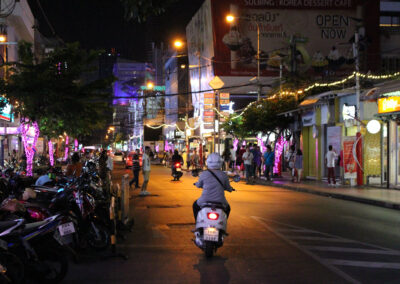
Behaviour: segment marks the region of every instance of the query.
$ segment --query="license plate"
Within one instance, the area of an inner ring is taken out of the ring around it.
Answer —
[[[217,242],[218,240],[219,233],[218,229],[214,228],[205,228],[204,231],[204,240],[207,241],[212,241]]]
[[[177,173],[178,172],[181,172],[181,168],[176,168]]]
[[[69,235],[70,234],[75,233],[75,229],[73,223],[71,222],[63,224],[62,223],[59,227],[58,225],[58,230],[61,236]]]

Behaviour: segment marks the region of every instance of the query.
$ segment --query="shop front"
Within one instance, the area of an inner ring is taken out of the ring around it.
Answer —
[[[400,92],[383,93],[378,100],[378,112],[377,117],[381,119],[384,123],[382,126],[381,137],[382,144],[381,153],[381,161],[382,183],[386,185],[387,188],[392,187],[400,188]]]

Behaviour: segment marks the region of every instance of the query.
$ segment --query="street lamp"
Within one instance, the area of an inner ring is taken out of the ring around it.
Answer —
[[[151,82],[148,82],[147,85],[147,89],[152,90],[154,86],[155,85]]]
[[[7,39],[6,35],[2,34],[0,34],[0,41],[1,43],[5,43],[7,40]]]
[[[174,46],[179,49],[183,47],[184,44],[183,41],[182,41],[178,39],[174,41]]]
[[[255,21],[257,28],[257,73],[258,89],[258,93],[257,100],[260,100],[261,95],[261,91],[262,87],[260,81],[260,27],[258,22],[256,21]],[[243,19],[243,18],[228,14],[226,17],[226,21],[231,24],[234,23],[235,19]]]

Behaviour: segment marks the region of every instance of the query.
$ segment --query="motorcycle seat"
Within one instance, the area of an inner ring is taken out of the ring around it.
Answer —
[[[207,202],[200,207],[202,208],[208,207],[214,209],[218,208],[219,209],[226,210],[226,205],[222,203],[218,202]]]
[[[0,231],[1,233],[12,227],[16,225],[20,220],[14,220],[10,221],[1,221],[0,224]]]

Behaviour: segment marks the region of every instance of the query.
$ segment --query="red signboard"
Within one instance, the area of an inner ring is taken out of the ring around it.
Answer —
[[[343,158],[344,174],[344,178],[349,179],[353,179],[357,178],[357,170],[355,158],[354,159],[353,147],[356,140],[356,137],[352,136],[350,137],[344,137],[343,140]]]
[[[206,116],[210,116],[214,117],[215,115],[214,111],[204,111],[203,115]]]

